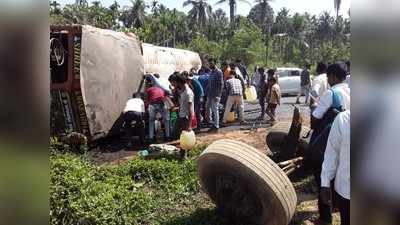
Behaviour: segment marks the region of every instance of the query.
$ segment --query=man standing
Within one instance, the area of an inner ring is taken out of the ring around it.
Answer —
[[[260,73],[258,72],[258,68],[260,67],[256,66],[255,67],[255,68],[251,83],[251,85],[257,88],[258,88],[258,85],[260,81]]]
[[[326,72],[327,68],[327,66],[325,63],[321,62],[320,61],[317,65],[316,71],[317,75],[314,79],[312,85],[311,92],[312,100],[314,100],[316,106],[319,97],[327,91],[329,86],[328,84]]]
[[[198,80],[203,88],[204,94],[203,100],[201,108],[201,114],[203,119],[203,123],[209,123],[208,118],[206,103],[207,103],[207,89],[209,77],[210,69],[207,67],[201,67],[203,68],[202,73],[199,72]],[[197,125],[200,126],[200,124]]]
[[[313,132],[310,140],[311,152],[315,152],[315,154],[319,154],[319,149],[323,148],[322,155],[326,148],[326,143],[321,143],[320,140],[323,140],[327,130],[326,130],[329,126],[337,111],[341,110],[342,111],[350,109],[350,89],[345,81],[347,73],[345,63],[339,62],[329,66],[327,69],[327,75],[328,83],[332,88],[325,92],[320,98],[317,106],[312,113],[311,120],[311,125]],[[326,204],[321,198],[319,194],[318,207],[320,216],[319,220],[324,223],[328,224],[332,224],[331,206]],[[322,167],[323,157],[314,157],[319,160],[312,163],[314,174],[319,190],[321,191],[321,179],[320,181]],[[317,149],[312,146],[321,146]]]
[[[215,59],[211,58],[210,57],[209,62],[210,68],[211,70],[208,83],[207,92],[207,112],[209,116],[209,121],[213,121],[213,124],[209,131],[218,131],[219,127],[219,108],[218,108],[222,93],[224,86],[223,75],[221,71],[216,67],[215,63]]]
[[[228,113],[229,114],[233,105],[237,105],[239,108],[239,119],[241,123],[245,122],[243,118],[244,110],[243,90],[241,81],[239,79],[235,78],[235,73],[234,71],[230,71],[230,75],[227,80],[226,83],[227,88],[228,96],[227,102],[223,118],[223,123],[227,122]]]
[[[259,75],[260,73],[260,79],[257,88],[257,94],[259,102],[259,104],[261,108],[261,115],[257,118],[263,120],[265,116],[265,107],[266,97],[268,90],[267,82],[267,78],[263,67],[260,67],[258,70]]]
[[[188,85],[186,79],[183,75],[178,75],[176,78],[177,89],[179,93],[179,110],[178,117],[174,130],[173,134],[174,138],[179,138],[180,135],[183,130],[191,130],[191,123],[192,119],[194,116],[194,96],[193,92],[189,86]]]
[[[140,97],[138,93],[135,93],[132,98],[128,100],[124,109],[123,112],[124,125],[123,126],[125,131],[128,138],[128,147],[131,147],[132,145],[131,141],[133,134],[132,122],[135,121],[135,125],[134,129],[138,132],[139,136],[139,142],[140,146],[143,146],[145,138],[144,115],[145,109],[144,102]]]
[[[249,77],[247,72],[247,68],[245,64],[243,63],[241,59],[237,59],[239,60],[236,60],[236,62],[238,69],[239,69],[242,76],[245,82],[246,81],[248,85],[249,81]]]
[[[302,94],[306,95],[305,96],[305,104],[307,104],[308,103],[309,93],[311,83],[310,76],[310,64],[307,63],[305,66],[304,70],[301,73],[301,86],[300,91],[297,97],[296,104],[300,104],[300,102],[299,100]]]
[[[231,66],[229,66],[227,61],[225,61],[221,63],[221,66],[224,78],[224,81],[227,80],[230,75],[231,68],[229,67]]]
[[[188,74],[186,73],[183,74],[187,74],[187,81],[188,83],[191,87],[193,91],[194,95],[194,108],[198,125],[200,125],[201,121],[202,121],[201,110],[203,103],[204,91],[202,86],[199,81],[195,78],[193,73],[192,72]]]
[[[149,117],[149,142],[154,144],[155,140],[154,135],[156,115],[159,113],[162,115],[165,129],[165,138],[168,139],[170,138],[170,115],[169,110],[167,110],[164,106],[164,102],[163,102],[166,96],[164,90],[158,87],[156,87],[152,85],[150,80],[146,78],[146,104],[148,105]]]
[[[337,196],[341,220],[341,225],[350,225],[350,111],[348,110],[339,114],[335,119],[332,125],[329,136],[323,162],[321,176],[321,189],[320,193],[322,201],[326,204],[332,206],[332,195],[330,186],[333,179],[334,179],[334,188],[335,192],[334,195]]]

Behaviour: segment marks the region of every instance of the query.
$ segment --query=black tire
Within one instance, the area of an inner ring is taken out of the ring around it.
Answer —
[[[201,154],[198,160],[198,173],[202,187],[217,206],[218,210],[225,216],[235,222],[242,224],[277,225],[285,225],[289,223],[295,211],[297,201],[297,197],[294,189],[290,181],[286,175],[273,161],[256,149],[248,145],[238,141],[224,139],[214,142]]]
[[[267,145],[271,152],[275,153],[275,154],[280,152],[282,151],[282,147],[285,141],[285,139],[290,129],[291,123],[289,122],[280,122],[272,127],[268,133],[267,132],[266,141]],[[298,145],[300,152],[304,153],[304,152],[308,147],[308,143],[306,139],[305,138],[310,130],[310,128],[305,126],[302,126],[302,128],[298,142]],[[294,152],[290,151],[292,152],[285,152],[283,156],[284,159],[288,159],[292,157],[295,157]]]
[[[291,126],[291,122],[279,122],[273,126],[269,131],[268,133],[274,132],[281,133],[283,133],[282,132],[287,134],[289,131]],[[310,129],[309,127],[303,125],[302,128],[300,135],[300,139],[301,139],[307,135]]]
[[[281,151],[282,143],[283,143],[286,136],[287,136],[287,132],[275,131],[271,132],[269,132],[266,137],[266,142],[268,147],[271,152],[276,153],[280,152]]]

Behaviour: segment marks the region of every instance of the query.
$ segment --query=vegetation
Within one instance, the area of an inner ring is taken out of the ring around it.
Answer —
[[[85,155],[75,155],[66,151],[53,153],[50,158],[51,179],[50,190],[50,224],[103,224],[107,225],[138,224],[224,224],[223,220],[215,213],[214,206],[200,190],[197,177],[194,157],[205,148],[201,147],[194,151],[192,158],[184,162],[163,159],[151,160],[139,159],[127,162],[117,166],[97,166],[88,161]]]
[[[205,193],[201,191],[196,171],[196,158],[207,146],[199,146],[191,152],[189,159],[185,162],[169,159],[157,159],[147,160],[140,158],[117,165],[94,165],[86,154],[74,154],[68,146],[60,143],[55,139],[51,139],[50,153],[50,224],[57,225],[95,224],[100,225],[146,224],[151,225],[208,225],[213,224],[228,225],[233,223],[219,215],[214,205]],[[312,177],[300,172],[294,174],[292,179],[294,187],[303,194],[315,194],[316,188]],[[301,208],[310,203],[303,202],[297,207],[298,213],[294,218],[295,224],[303,224],[304,212],[308,212],[309,208]]]
[[[269,67],[280,66],[287,64],[301,66],[307,61],[312,62],[322,61],[331,62],[341,59],[346,59],[350,57],[350,20],[338,15],[341,1],[334,1],[337,16],[333,17],[325,11],[319,15],[302,14],[296,13],[292,15],[288,9],[283,8],[275,14],[269,4],[269,0],[255,0],[255,4],[247,17],[235,15],[236,1],[221,0],[217,3],[228,3],[230,7],[230,20],[222,9],[213,10],[206,0],[187,0],[183,2],[183,7],[190,7],[188,15],[175,9],[169,9],[155,0],[148,4],[141,0],[132,0],[132,5],[122,7],[116,2],[109,7],[103,7],[99,1],[95,1],[90,4],[86,1],[79,1],[61,8],[59,3],[55,1],[50,2],[50,16],[52,24],[87,24],[102,28],[136,33],[145,42],[163,46],[184,48],[196,51],[203,55],[213,55],[222,61],[237,58],[241,58],[248,64],[264,65]]]
[[[184,0],[182,7],[190,8],[188,15],[175,9],[169,9],[155,0],[148,4],[142,0],[131,0],[131,6],[122,7],[116,2],[109,7],[103,7],[99,1],[94,1],[90,4],[86,1],[77,1],[62,8],[56,1],[50,1],[50,16],[52,24],[87,24],[102,28],[135,33],[145,42],[163,46],[184,48],[196,51],[203,55],[212,55],[222,61],[241,57],[247,64],[256,65],[263,65],[269,67],[288,65],[302,66],[305,62],[315,62],[319,61],[332,62],[350,57],[350,20],[339,15],[340,1],[334,0],[334,7],[336,11],[336,18],[325,12],[318,15],[291,13],[286,7],[275,13],[269,4],[270,0],[256,0],[247,17],[240,16],[235,14],[238,0],[222,0],[212,7],[206,0]],[[229,20],[227,14],[221,9],[212,10],[220,4],[230,4]],[[251,3],[251,1],[239,0],[243,2]]]

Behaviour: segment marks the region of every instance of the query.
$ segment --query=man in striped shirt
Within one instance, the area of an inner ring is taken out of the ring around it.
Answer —
[[[244,110],[243,89],[243,85],[239,79],[235,78],[235,71],[230,71],[230,75],[227,80],[226,83],[227,88],[228,92],[228,97],[224,114],[223,119],[223,123],[226,123],[227,121],[228,114],[230,113],[232,106],[237,105],[239,108],[239,119],[242,123],[244,122],[243,118]]]

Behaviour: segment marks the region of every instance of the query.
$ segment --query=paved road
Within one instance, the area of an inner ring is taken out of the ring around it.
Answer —
[[[245,120],[249,122],[249,126],[257,125],[255,126],[261,126],[265,127],[267,124],[260,124],[262,121],[256,119],[260,116],[261,111],[258,102],[245,102],[245,112],[244,114]],[[296,100],[296,97],[284,97],[280,100],[282,101],[281,105],[277,107],[277,113],[279,121],[291,121],[293,114],[293,108],[292,104],[294,104]],[[300,107],[300,111],[303,116],[307,122],[309,115],[309,110],[308,106],[304,104],[300,104],[299,107]],[[223,131],[227,131],[234,130],[246,127],[241,126],[237,123],[233,123],[226,127],[222,128]],[[265,115],[265,120],[267,120],[269,116]],[[299,100],[304,101],[304,96]]]

